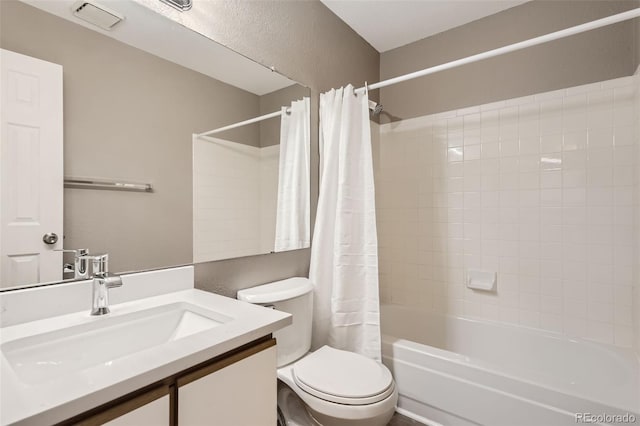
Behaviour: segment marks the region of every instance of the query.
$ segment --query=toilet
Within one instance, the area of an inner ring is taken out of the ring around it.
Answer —
[[[278,406],[288,425],[359,426],[385,426],[394,414],[398,393],[391,373],[384,365],[359,354],[324,346],[310,353],[313,304],[313,286],[307,278],[291,278],[239,291],[236,297],[240,300],[261,305],[292,314],[293,324],[273,334],[277,341]]]

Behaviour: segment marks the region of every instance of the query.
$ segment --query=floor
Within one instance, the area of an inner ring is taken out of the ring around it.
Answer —
[[[389,422],[387,426],[422,426],[423,424],[419,422],[402,415],[398,413],[395,413],[390,422]]]

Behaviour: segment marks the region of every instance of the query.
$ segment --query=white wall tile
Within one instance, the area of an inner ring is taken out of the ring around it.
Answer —
[[[640,77],[635,76],[525,97],[380,126],[381,135],[394,143],[382,144],[376,174],[380,244],[392,245],[380,250],[381,290],[384,300],[455,314],[519,324],[623,346],[640,345],[640,287],[635,276],[640,258],[637,218],[640,193],[638,134]],[[497,293],[483,294],[464,288],[465,269],[495,270],[498,274]],[[396,141],[408,138],[407,130],[429,136],[404,145]]]
[[[197,140],[193,142],[194,156],[194,168],[193,172],[194,188],[194,261],[198,262],[251,255],[272,250],[275,232],[275,195],[277,191],[279,146],[258,148],[235,143],[219,139],[215,143]]]

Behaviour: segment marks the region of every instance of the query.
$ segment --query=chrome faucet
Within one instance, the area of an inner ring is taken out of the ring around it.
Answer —
[[[109,308],[108,291],[110,288],[121,287],[123,283],[120,276],[108,273],[108,254],[102,254],[100,255],[87,255],[81,257],[92,261],[92,271],[93,275],[92,292],[92,306],[91,315],[95,316],[108,314],[110,312]]]
[[[88,259],[89,251],[88,249],[62,249],[60,250],[54,250],[57,251],[67,253],[74,253],[74,265],[66,264],[64,266],[64,272],[74,272],[74,279],[88,279],[89,277]]]

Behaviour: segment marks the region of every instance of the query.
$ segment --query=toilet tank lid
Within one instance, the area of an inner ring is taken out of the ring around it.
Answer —
[[[237,294],[237,299],[256,304],[272,303],[290,299],[304,295],[312,291],[313,287],[308,278],[300,277],[295,277],[266,284],[238,291]]]

